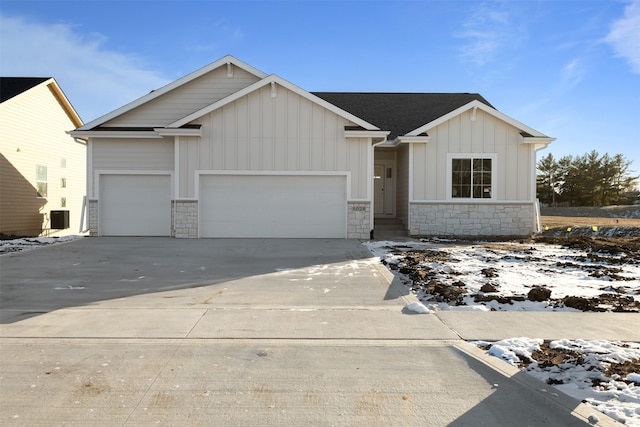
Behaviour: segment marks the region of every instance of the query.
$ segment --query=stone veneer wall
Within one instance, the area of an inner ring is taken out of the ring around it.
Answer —
[[[410,203],[409,234],[413,236],[527,236],[532,234],[534,225],[534,206],[530,203],[455,204],[451,203]]]
[[[88,206],[86,214],[88,217],[88,228],[90,236],[98,236],[98,200],[88,200]]]
[[[348,202],[348,221],[347,238],[352,239],[370,239],[371,223],[371,204],[368,202]]]
[[[173,201],[174,209],[172,209],[172,223],[174,224],[172,236],[176,238],[198,238],[198,201]]]

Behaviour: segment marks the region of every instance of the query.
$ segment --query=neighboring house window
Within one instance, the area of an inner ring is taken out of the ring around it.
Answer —
[[[450,155],[451,198],[484,199],[491,199],[493,196],[494,157],[464,157],[461,155]]]
[[[60,161],[60,167],[62,168],[66,168],[66,158],[61,158]]]
[[[37,165],[36,168],[36,181],[37,197],[43,198],[47,197],[47,166]]]
[[[61,178],[61,188],[66,188],[67,186],[66,178],[62,177],[64,178]]]
[[[60,201],[60,204],[62,208],[66,207],[66,198],[64,197],[62,197]]]

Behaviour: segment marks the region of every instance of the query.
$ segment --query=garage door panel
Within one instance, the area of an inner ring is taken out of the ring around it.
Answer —
[[[200,216],[200,233],[202,237],[326,237],[344,238],[346,233],[346,176],[272,176],[216,175],[217,176],[201,176]]]
[[[103,175],[100,179],[100,234],[106,236],[169,236],[171,232],[171,197],[170,176],[164,175]]]

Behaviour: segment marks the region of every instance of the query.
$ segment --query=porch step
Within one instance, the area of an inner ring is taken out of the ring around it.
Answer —
[[[403,237],[407,237],[407,231],[403,223],[400,219],[392,218],[381,218],[377,219],[374,219],[374,238],[377,240],[390,240],[394,238]]]

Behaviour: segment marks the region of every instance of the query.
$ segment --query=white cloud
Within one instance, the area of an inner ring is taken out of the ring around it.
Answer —
[[[506,9],[507,5],[499,3],[480,3],[462,25],[464,29],[455,36],[466,41],[459,49],[460,57],[481,66],[492,61],[502,48],[514,42],[518,37],[510,17],[510,12]]]
[[[563,67],[562,72],[562,80],[565,86],[570,88],[578,84],[582,79],[585,73],[585,70],[582,63],[580,59],[575,58]]]
[[[158,73],[145,67],[144,60],[134,55],[109,50],[104,47],[106,39],[103,35],[97,34],[84,35],[76,31],[72,24],[45,24],[29,21],[20,17],[11,17],[0,14],[0,74],[4,76],[49,77],[55,78],[84,121],[88,122],[143,95],[168,83],[170,79],[165,78]]]
[[[635,0],[624,8],[624,16],[613,23],[611,30],[604,40],[611,44],[617,56],[625,58],[629,63],[634,73],[640,74],[640,0]]]

